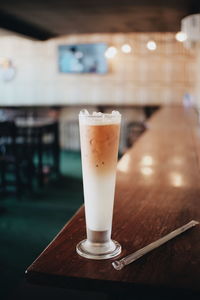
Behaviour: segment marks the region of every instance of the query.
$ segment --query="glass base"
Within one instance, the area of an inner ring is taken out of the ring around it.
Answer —
[[[121,246],[117,241],[111,240],[105,243],[98,243],[90,242],[89,240],[85,239],[77,244],[76,249],[77,253],[81,256],[89,259],[93,259],[97,260],[106,259],[112,258],[118,256],[121,252]]]

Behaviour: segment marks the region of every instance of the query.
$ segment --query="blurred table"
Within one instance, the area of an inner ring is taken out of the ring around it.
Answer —
[[[37,165],[38,181],[40,186],[43,186],[44,178],[45,168],[48,169],[44,161],[44,156],[49,152],[52,159],[52,168],[55,173],[59,175],[60,155],[59,138],[59,134],[58,121],[51,118],[35,118],[31,117],[29,118],[18,118],[14,121],[17,127],[17,138],[18,144],[24,144],[29,145],[29,150],[33,151],[34,159],[37,159]]]
[[[155,113],[148,123],[148,129],[137,142],[122,158],[118,164],[118,168],[112,237],[121,243],[123,250],[121,257],[129,254],[143,247],[193,219],[200,220],[200,130],[196,114],[193,109],[173,108],[163,108]],[[196,227],[183,234],[131,264],[120,271],[116,271],[111,264],[112,260],[98,261],[85,259],[77,255],[75,250],[76,244],[86,236],[85,229],[84,208],[81,208],[27,270],[26,277],[29,282],[52,286],[90,290],[105,291],[122,298],[128,293],[132,295],[134,299],[170,299],[180,297],[190,299],[200,299],[200,226]]]

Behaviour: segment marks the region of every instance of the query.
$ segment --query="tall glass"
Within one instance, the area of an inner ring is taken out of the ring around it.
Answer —
[[[79,120],[81,147],[82,168],[83,178],[84,196],[86,223],[87,238],[79,243],[76,248],[78,254],[84,257],[92,259],[106,259],[114,257],[121,253],[121,247],[119,243],[111,239],[112,220],[116,177],[116,169],[118,152],[121,116],[119,112],[114,111],[110,114],[95,113],[89,114],[85,109],[79,113]]]

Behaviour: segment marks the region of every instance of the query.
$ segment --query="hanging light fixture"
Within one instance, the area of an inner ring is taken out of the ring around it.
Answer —
[[[128,44],[124,44],[123,46],[122,44],[121,51],[124,53],[131,53],[132,49],[130,45]]]
[[[195,14],[189,15],[183,18],[181,22],[181,31],[185,33],[187,37],[188,42],[199,42],[200,40],[200,13]]]
[[[156,42],[152,40],[151,40],[147,42],[146,46],[148,50],[152,51],[156,50],[157,46]]]
[[[116,48],[112,46],[113,47],[109,47],[106,51],[105,54],[106,58],[113,58],[117,53],[117,49]]]
[[[185,42],[187,39],[187,34],[185,32],[181,31],[180,31],[176,33],[175,37],[178,42]]]

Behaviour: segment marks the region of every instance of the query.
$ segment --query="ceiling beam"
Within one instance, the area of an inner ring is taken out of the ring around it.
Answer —
[[[34,39],[43,41],[57,36],[57,35],[47,30],[29,23],[19,18],[4,11],[0,10],[0,28],[6,29],[10,31],[16,32],[16,33],[24,35]]]

